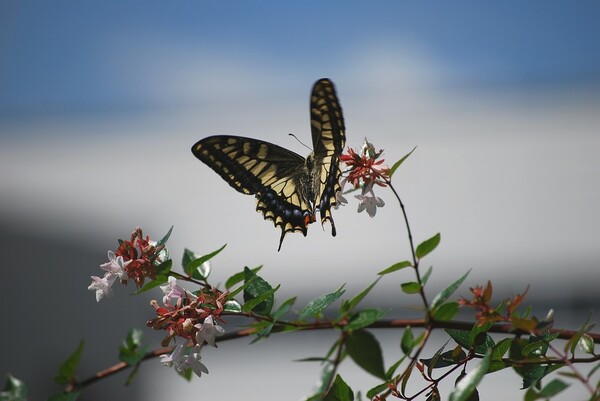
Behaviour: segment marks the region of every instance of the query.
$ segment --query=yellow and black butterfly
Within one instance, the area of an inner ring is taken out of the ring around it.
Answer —
[[[306,158],[282,147],[260,140],[236,136],[211,136],[197,142],[192,148],[193,154],[210,167],[239,192],[246,194],[255,194],[257,201],[256,210],[262,214],[266,220],[271,220],[282,229],[279,245],[279,251],[286,232],[301,231],[306,237],[308,225],[316,220],[316,210],[319,210],[322,224],[327,220],[331,221],[333,237],[336,232],[330,209],[336,202],[336,194],[340,189],[339,179],[341,174],[339,166],[339,157],[345,145],[345,129],[342,111],[332,82],[328,79],[321,79],[314,84],[310,100],[310,109],[312,138],[314,151]]]

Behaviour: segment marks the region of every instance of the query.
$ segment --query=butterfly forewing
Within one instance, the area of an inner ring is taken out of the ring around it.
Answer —
[[[340,189],[339,180],[341,173],[339,166],[339,156],[342,152],[345,144],[345,126],[341,107],[338,100],[333,83],[327,79],[321,79],[314,84],[310,103],[311,127],[314,151],[315,167],[315,180],[319,179],[315,184],[315,193],[319,195],[316,200],[320,211],[321,221],[329,220],[332,225],[332,233],[335,237],[335,227],[331,213],[331,206],[336,204],[335,196]]]
[[[333,83],[327,79],[321,79],[314,84],[311,96],[310,105],[311,128],[314,152],[317,159],[326,155],[341,154],[345,144],[345,128],[342,110],[337,97]]]
[[[284,190],[286,183],[296,171],[304,165],[305,159],[301,156],[284,148],[267,142],[249,138],[234,136],[211,136],[196,143],[192,150],[195,156],[208,165],[233,187],[240,192],[247,194],[255,194],[260,192],[264,187],[277,185],[278,189]]]

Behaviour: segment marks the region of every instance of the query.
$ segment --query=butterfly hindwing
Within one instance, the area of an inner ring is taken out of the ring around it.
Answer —
[[[339,166],[339,158],[345,143],[344,122],[341,110],[332,81],[322,78],[314,84],[310,101],[311,128],[314,152],[306,158],[279,146],[260,140],[236,136],[212,136],[201,140],[192,147],[193,154],[209,166],[234,188],[241,193],[255,195],[257,200],[257,211],[282,229],[279,250],[286,233],[300,231],[306,236],[308,225],[315,221],[315,211],[319,209],[322,223],[328,219],[332,225],[332,236],[336,234],[330,208],[336,204],[335,194],[340,190],[339,180],[341,173]]]

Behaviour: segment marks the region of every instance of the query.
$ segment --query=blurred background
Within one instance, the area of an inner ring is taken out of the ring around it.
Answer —
[[[423,263],[434,267],[427,292],[432,296],[471,268],[471,275],[456,295],[468,296],[468,288],[492,280],[498,300],[520,293],[531,283],[527,302],[541,318],[554,307],[558,326],[577,328],[598,305],[600,196],[600,96],[600,3],[549,1],[485,3],[465,1],[438,4],[394,2],[229,2],[183,1],[171,4],[155,1],[54,2],[4,0],[0,4],[0,232],[5,260],[0,271],[0,295],[5,312],[0,337],[0,376],[11,373],[31,385],[31,400],[43,399],[59,389],[51,380],[58,366],[83,338],[86,342],[78,377],[85,378],[117,362],[117,347],[131,327],[142,328],[153,347],[161,336],[144,327],[154,312],[148,304],[158,293],[131,298],[132,287],[115,286],[115,296],[98,304],[87,287],[107,254],[138,225],[157,240],[174,224],[169,249],[177,265],[185,247],[204,254],[229,244],[213,261],[213,281],[221,282],[245,266],[263,265],[263,278],[281,286],[279,300],[298,294],[297,310],[311,299],[346,284],[348,298],[375,280],[377,272],[411,255],[400,210],[390,192],[378,191],[387,204],[374,218],[356,212],[356,201],[334,212],[338,235],[333,239],[328,226],[311,225],[308,237],[290,233],[277,253],[280,232],[255,211],[254,198],[238,194],[189,152],[193,143],[211,134],[233,134],[265,139],[305,155],[309,152],[287,133],[310,143],[308,100],[312,83],[323,76],[334,80],[346,120],[348,146],[358,148],[366,137],[384,152],[390,166],[416,145],[417,149],[393,178],[405,204],[417,243],[441,231],[442,243]],[[293,360],[323,355],[335,339],[335,333],[302,333],[275,337],[251,346],[248,339],[223,344],[217,349],[205,349],[203,360],[211,372],[188,385],[155,360],[144,364],[134,385],[123,387],[123,374],[87,388],[81,400],[124,399],[155,400],[196,397],[259,400],[274,398],[296,400],[311,393],[319,378],[320,366]],[[398,284],[414,279],[407,269],[379,284],[365,303],[389,309],[389,317],[413,317],[420,300],[402,294]],[[479,392],[485,400],[521,399],[520,381],[513,372],[502,372],[485,378]],[[354,390],[367,390],[378,382],[347,362],[341,371]],[[387,366],[398,358],[400,332],[381,332]],[[584,398],[583,388],[574,384],[561,399]]]

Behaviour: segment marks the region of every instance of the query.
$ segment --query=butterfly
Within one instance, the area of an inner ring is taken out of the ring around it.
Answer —
[[[339,181],[341,174],[339,166],[339,157],[345,145],[345,126],[341,108],[333,83],[328,79],[319,79],[313,86],[310,101],[310,111],[313,152],[306,158],[280,146],[262,140],[236,136],[221,135],[204,138],[193,145],[192,151],[195,156],[209,166],[235,189],[244,194],[255,195],[257,203],[256,210],[282,230],[278,250],[279,251],[286,233],[301,231],[306,237],[308,225],[316,221],[316,210],[320,212],[321,224],[329,220],[332,227],[332,236],[337,235],[330,208],[337,203],[336,194],[341,189]]]

